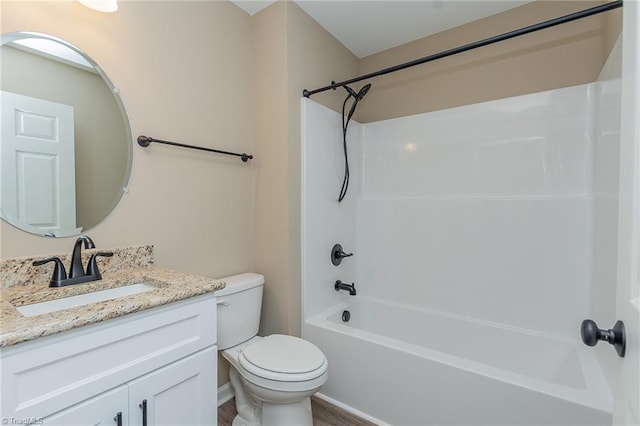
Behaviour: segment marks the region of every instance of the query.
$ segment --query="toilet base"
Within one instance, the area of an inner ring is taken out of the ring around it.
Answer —
[[[263,426],[312,426],[313,422],[310,398],[306,397],[301,401],[295,403],[283,404],[262,403],[262,413],[261,418]]]
[[[294,401],[290,399],[284,398],[283,403],[274,403],[271,398],[265,397],[268,395],[261,395],[269,401],[259,400],[246,393],[245,386],[248,385],[255,390],[260,390],[270,395],[271,391],[251,386],[249,383],[243,383],[241,378],[236,369],[232,366],[229,371],[231,384],[235,394],[235,402],[237,414],[233,421],[232,426],[313,426],[313,421],[310,397],[297,394],[292,394]],[[314,392],[304,392],[308,395]]]
[[[263,403],[261,409],[258,414],[260,421],[248,421],[237,414],[233,421],[231,426],[312,426],[313,422],[310,398],[305,398],[304,400],[291,404],[277,404]]]

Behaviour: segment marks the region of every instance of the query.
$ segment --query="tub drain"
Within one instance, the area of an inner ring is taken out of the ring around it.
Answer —
[[[342,314],[342,321],[344,322],[348,322],[350,319],[350,312],[348,310],[344,310]]]

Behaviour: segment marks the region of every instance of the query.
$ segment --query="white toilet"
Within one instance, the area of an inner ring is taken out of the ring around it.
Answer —
[[[217,322],[218,346],[224,358],[230,362],[230,380],[235,394],[236,408],[238,413],[233,422],[233,426],[281,425],[312,426],[312,419],[310,397],[326,382],[328,373],[328,364],[325,356],[315,345],[297,337],[276,334],[264,337],[257,336],[259,325],[264,279],[262,275],[251,273],[245,273],[221,279],[227,284],[225,288],[214,293],[218,300]]]

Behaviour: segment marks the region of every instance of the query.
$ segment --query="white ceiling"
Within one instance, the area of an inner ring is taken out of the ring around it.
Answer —
[[[251,15],[253,15],[263,9],[275,2],[276,1],[270,0],[230,0]]]
[[[415,0],[411,1],[397,0],[294,0],[300,7],[358,57],[361,58],[394,47],[458,26],[526,4],[533,0]],[[232,0],[251,15],[270,5],[274,1],[266,0]]]

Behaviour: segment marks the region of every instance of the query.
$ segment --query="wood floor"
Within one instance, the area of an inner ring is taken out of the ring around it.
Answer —
[[[317,397],[311,397],[312,404],[313,420],[314,426],[375,426],[375,424],[354,415]],[[231,399],[218,408],[218,426],[231,426],[233,419],[236,415],[235,400]]]

